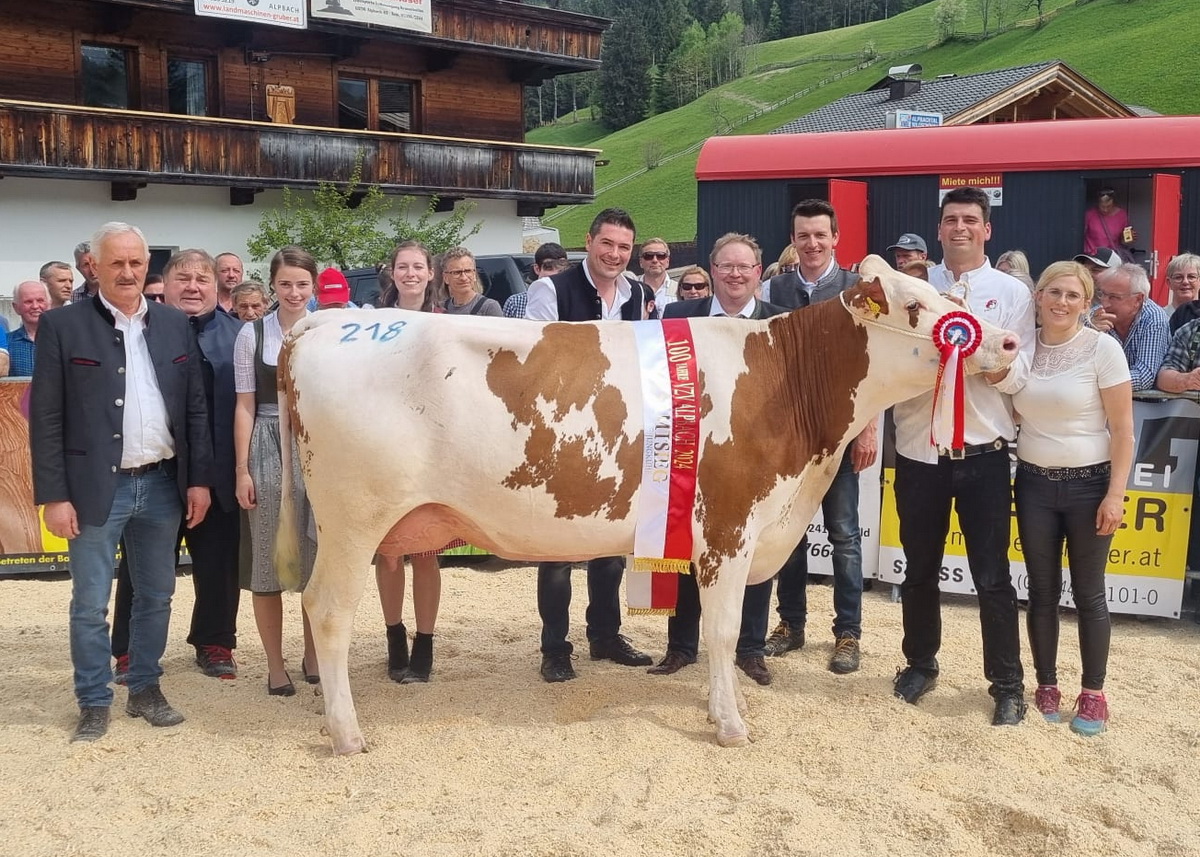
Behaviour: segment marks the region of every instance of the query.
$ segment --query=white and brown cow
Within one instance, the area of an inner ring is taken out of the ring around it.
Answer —
[[[286,419],[294,430],[319,535],[316,567],[302,599],[313,624],[333,751],[350,754],[365,748],[349,687],[347,661],[353,619],[374,551],[401,554],[436,549],[458,536],[497,555],[532,560],[575,560],[632,553],[642,462],[642,396],[633,327],[623,323],[520,323],[389,310],[340,310],[315,313],[295,326],[279,364]],[[861,265],[864,281],[837,299],[762,322],[710,318],[693,323],[701,388],[702,417],[697,496],[693,514],[694,548],[711,676],[709,710],[721,745],[745,744],[748,738],[733,662],[744,587],[772,576],[797,543],[836,471],[845,445],[887,406],[933,388],[939,359],[930,332],[938,317],[957,308],[922,281],[895,272],[876,256]],[[984,324],[984,344],[968,363],[969,372],[1004,368],[1018,351],[1017,337]],[[277,556],[282,580],[296,564],[285,549]],[[295,539],[281,532],[279,546],[293,545]]]

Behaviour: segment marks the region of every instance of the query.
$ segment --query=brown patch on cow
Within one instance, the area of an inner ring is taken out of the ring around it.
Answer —
[[[857,284],[849,289],[844,293],[846,302],[851,306],[866,312],[870,312],[877,318],[881,315],[889,314],[889,306],[886,294],[879,279],[875,278],[869,281],[860,279]]]
[[[812,462],[835,453],[852,422],[854,411],[853,396],[868,370],[867,333],[836,300],[828,300],[805,310],[771,318],[767,332],[748,335],[742,352],[747,371],[738,378],[728,410],[730,415],[729,439],[720,443],[707,439],[698,466],[698,486],[703,502],[700,525],[707,547],[697,562],[697,581],[702,586],[712,585],[723,562],[739,553],[745,545],[744,529],[756,505],[782,480],[798,476]]]
[[[525,460],[502,481],[510,489],[543,487],[556,502],[556,518],[588,517],[606,513],[609,520],[619,520],[629,515],[633,494],[640,480],[641,443],[632,446],[625,434],[629,412],[620,391],[603,380],[611,364],[600,346],[599,330],[594,324],[547,324],[541,337],[523,361],[511,350],[499,349],[493,355],[486,374],[488,389],[501,400],[513,418],[513,427],[526,426],[531,431],[525,445]],[[550,405],[553,420],[560,421],[573,411],[590,412],[595,428],[580,435],[565,435],[546,421],[538,407],[541,402]],[[616,449],[615,461],[622,477],[601,476],[602,467]]]
[[[285,336],[277,361],[277,371],[276,375],[277,393],[285,398],[288,409],[291,434],[304,444],[308,443],[309,438],[299,414],[298,405],[299,397],[292,372],[292,358],[295,347],[306,331],[302,331],[298,334],[289,333]]]
[[[705,390],[705,376],[703,370],[697,370],[698,387],[701,391],[699,412],[701,421],[713,411],[713,403],[710,395]]]

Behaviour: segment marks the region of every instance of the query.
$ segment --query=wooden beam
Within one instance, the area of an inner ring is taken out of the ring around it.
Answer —
[[[111,183],[111,191],[110,196],[112,201],[117,202],[134,201],[137,197],[138,190],[147,186],[145,182],[137,182],[115,181]]]
[[[263,188],[245,187],[235,187],[229,187],[230,203],[231,206],[244,206],[253,204],[257,195],[262,192]]]

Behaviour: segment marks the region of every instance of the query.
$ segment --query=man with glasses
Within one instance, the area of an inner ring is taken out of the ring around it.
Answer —
[[[533,267],[535,279],[551,276],[567,269],[571,264],[566,251],[559,243],[547,242],[539,246],[535,252]],[[506,300],[503,306],[504,316],[511,318],[525,318],[528,296],[528,291],[513,293]]]
[[[143,294],[147,300],[152,301],[161,302],[165,302],[164,285],[164,279],[161,275],[153,274],[148,274],[143,289]]]
[[[654,291],[654,300],[660,314],[665,306],[677,299],[672,288],[673,283],[668,273],[670,262],[670,250],[665,240],[655,237],[644,242],[640,256],[642,271],[642,281]]]
[[[1101,308],[1093,312],[1091,323],[1094,328],[1115,337],[1122,346],[1129,364],[1133,392],[1153,389],[1170,340],[1170,328],[1166,312],[1149,299],[1150,285],[1145,269],[1138,264],[1126,263],[1100,276],[1096,293]]]
[[[1172,334],[1185,324],[1200,316],[1200,267],[1200,256],[1190,253],[1185,253],[1176,256],[1167,264],[1166,277],[1171,294],[1171,301],[1166,309],[1169,315],[1170,330]]]
[[[871,421],[859,436],[847,447],[837,473],[822,500],[823,520],[833,552],[834,620],[832,628],[835,643],[828,668],[839,675],[854,672],[860,668],[861,609],[863,585],[861,535],[858,518],[859,472],[874,464],[878,448],[876,421]],[[836,298],[858,281],[858,277],[837,265],[835,250],[840,238],[836,212],[826,200],[809,199],[796,205],[792,212],[791,242],[800,259],[795,271],[776,276],[763,286],[764,299],[789,309]],[[778,605],[779,623],[764,644],[767,655],[783,656],[804,646],[807,613],[808,543],[804,537],[778,573]],[[769,614],[769,590],[764,608]]]
[[[784,308],[768,304],[754,297],[761,271],[761,251],[753,236],[729,232],[717,240],[710,255],[715,292],[711,295],[689,300],[683,289],[683,283],[698,283],[706,292],[709,284],[694,272],[704,273],[697,267],[686,269],[680,279],[680,300],[668,304],[663,318],[702,318],[718,316],[760,320],[785,312]],[[696,574],[679,575],[678,596],[675,615],[668,620],[668,646],[664,658],[647,672],[658,675],[670,675],[697,660],[701,611]],[[770,580],[746,587],[742,613],[742,632],[737,643],[735,664],[748,676],[762,686],[770,683],[772,678],[764,659],[764,647],[769,611],[771,585]]]

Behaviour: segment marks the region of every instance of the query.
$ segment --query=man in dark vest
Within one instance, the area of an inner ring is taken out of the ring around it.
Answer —
[[[233,365],[234,342],[243,324],[218,307],[217,263],[205,250],[191,249],[175,252],[163,270],[165,303],[184,312],[198,340],[214,455],[212,503],[204,522],[185,534],[191,561],[195,600],[187,643],[196,649],[196,663],[206,675],[223,679],[236,679],[236,622],[239,605],[239,558],[240,512],[235,496],[235,459],[233,447],[233,415],[235,400]],[[118,677],[128,665],[128,609],[133,594],[126,563],[122,563],[118,577],[113,637]]]
[[[782,308],[756,299],[755,294],[761,272],[761,251],[753,236],[729,232],[717,240],[710,255],[714,292],[712,297],[673,301],[665,307],[664,318],[692,318],[725,317],[751,319],[765,319],[787,311]],[[669,675],[696,661],[698,647],[701,610],[697,583],[694,574],[680,575],[676,615],[668,619],[668,647],[664,658],[647,672],[659,675]],[[736,649],[736,665],[760,685],[770,684],[771,676],[764,659],[764,641],[767,629],[772,581],[767,581],[746,587],[742,616],[742,630]]]
[[[877,426],[873,420],[845,451],[839,470],[821,502],[824,522],[833,551],[834,620],[833,625],[834,647],[828,669],[839,674],[854,672],[860,667],[861,608],[863,585],[861,535],[858,518],[859,472],[873,464],[877,453]],[[826,200],[811,199],[797,203],[792,212],[791,240],[800,257],[796,270],[773,278],[764,285],[764,298],[788,310],[835,298],[858,281],[858,276],[838,266],[834,253],[840,237],[836,212]],[[805,645],[807,562],[808,540],[803,539],[778,574],[778,612],[781,620],[766,643],[766,654],[778,657]]]
[[[525,318],[538,321],[640,320],[647,317],[646,305],[654,298],[649,288],[624,276],[635,242],[635,228],[631,216],[621,209],[610,208],[600,212],[592,223],[586,241],[587,256],[581,264],[530,284]],[[618,556],[591,559],[587,567],[589,602],[586,617],[591,659],[610,660],[626,666],[649,666],[654,660],[632,646],[627,638],[620,634],[621,612],[619,593],[626,558]],[[571,594],[570,562],[543,562],[538,565],[538,606],[543,625],[541,641],[541,676],[548,682],[566,681],[577,677],[571,662],[572,644],[567,640]]]
[[[34,501],[43,506],[47,530],[68,542],[71,576],[70,645],[80,717],[72,741],[94,741],[106,734],[112,697],[107,613],[118,541],[124,534],[136,593],[132,604],[128,714],[165,728],[185,719],[166,700],[159,686],[175,582],[175,545],[181,518],[192,528],[203,522],[210,504],[212,449],[199,350],[186,317],[175,309],[145,300],[141,290],[151,255],[143,233],[128,224],[115,222],[103,225],[90,246],[98,279],[97,295],[44,315],[39,324],[30,411]]]

